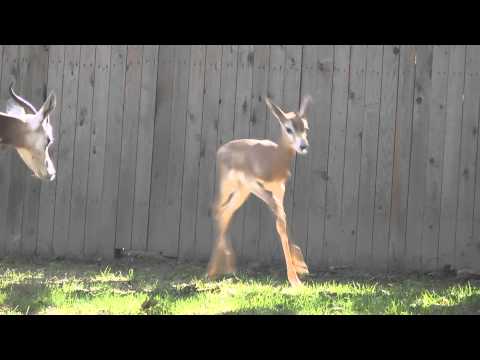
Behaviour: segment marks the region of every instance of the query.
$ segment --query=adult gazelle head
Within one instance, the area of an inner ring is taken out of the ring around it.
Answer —
[[[6,109],[6,113],[0,112],[0,144],[6,145],[14,147],[24,162],[37,178],[50,181],[54,180],[56,173],[55,167],[49,155],[49,148],[54,141],[52,127],[50,121],[50,116],[56,105],[56,99],[55,95],[52,91],[38,111],[34,106],[24,99],[15,93],[13,89],[14,83],[11,83],[9,90],[12,98],[7,102]]]

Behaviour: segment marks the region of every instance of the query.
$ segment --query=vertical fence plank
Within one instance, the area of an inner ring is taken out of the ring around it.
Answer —
[[[295,182],[293,192],[294,203],[293,204],[293,216],[291,220],[291,227],[295,242],[301,249],[305,257],[307,253],[308,221],[309,197],[313,195],[311,190],[312,178],[311,170],[312,162],[312,146],[316,140],[311,138],[316,136],[316,117],[311,118],[310,115],[315,112],[311,109],[316,100],[317,93],[316,92],[317,77],[315,72],[317,60],[318,62],[316,47],[312,46],[305,46],[303,49],[302,61],[300,97],[301,98],[308,94],[312,96],[313,102],[309,106],[305,115],[309,123],[309,131],[307,131],[307,138],[310,144],[306,156],[299,156],[296,163],[295,174]]]
[[[362,135],[360,175],[358,204],[357,235],[356,239],[355,262],[356,266],[360,268],[367,268],[371,266],[373,224],[375,189],[375,172],[377,160],[378,132],[378,127],[380,115],[381,82],[383,58],[383,46],[368,46],[367,51],[365,93],[365,109],[361,133]]]
[[[109,94],[110,63],[111,55],[111,46],[107,45],[96,46],[93,92],[94,95],[92,109],[88,171],[85,228],[85,237],[84,252],[86,257],[98,256],[101,252],[101,240],[100,236],[102,216],[101,207],[101,202],[105,153],[108,102]]]
[[[412,46],[401,46],[399,50],[399,64],[397,106],[395,127],[394,144],[393,170],[390,224],[389,259],[389,270],[403,270],[405,265],[405,241],[409,183],[410,156],[411,144],[411,129],[413,117],[413,103],[415,72],[415,48]]]
[[[116,225],[115,248],[121,248],[130,249],[132,240],[132,227],[134,203],[135,179],[135,169],[137,150],[137,143],[139,116],[140,93],[142,69],[143,46],[132,46],[128,45],[127,50],[124,104],[121,147],[120,168],[118,190],[118,199],[116,213]]]
[[[133,218],[132,233],[132,249],[147,251],[148,222],[152,161],[153,155],[155,108],[156,89],[158,62],[158,51],[159,47],[156,45],[144,45],[142,66],[139,119],[135,177],[135,188]]]
[[[328,179],[327,186],[327,206],[325,247],[328,254],[328,265],[338,265],[342,263],[342,245],[337,242],[341,237],[340,226],[341,228],[342,192],[344,162],[345,140],[347,113],[348,90],[350,59],[350,46],[340,45],[335,47],[335,57],[333,85],[331,124],[329,147]]]
[[[7,212],[10,182],[11,180],[10,167],[11,157],[14,150],[0,144],[0,193],[2,193],[2,201],[0,201],[0,256],[3,256],[7,254],[7,240],[8,236],[7,229]],[[2,55],[1,60],[0,102],[1,110],[5,112],[6,102],[10,96],[8,90],[9,83],[15,78],[15,63],[14,63],[17,53],[17,46],[10,45],[1,46],[1,51]]]
[[[255,45],[253,51],[253,60],[252,99],[251,109],[249,138],[258,139],[265,139],[265,131],[266,109],[265,98],[268,82],[269,46]],[[260,208],[267,205],[253,195],[251,198],[245,205],[245,220],[243,253],[245,258],[253,260],[258,260],[260,236],[261,217]]]
[[[388,269],[389,242],[392,178],[395,123],[397,98],[399,61],[398,50],[398,46],[385,45],[383,53],[382,80],[380,110],[380,120],[378,132],[378,146],[376,172],[373,228],[372,247],[372,259],[375,268],[385,271]]]
[[[432,46],[416,46],[416,65],[415,88],[412,131],[412,148],[410,169],[407,228],[406,241],[406,254],[408,261],[408,268],[419,270],[421,267],[421,249],[423,218],[424,211],[426,164],[427,139],[427,134],[429,118],[429,101],[431,94],[431,76],[433,56],[433,50]]]
[[[472,133],[475,137],[477,142],[476,158],[475,167],[476,168],[475,175],[475,199],[473,219],[473,232],[471,240],[468,244],[466,251],[467,253],[466,266],[475,271],[480,271],[480,149],[480,145],[478,139],[478,135],[480,124],[480,98],[479,94],[480,90],[480,72],[478,60],[480,52],[480,46],[473,46],[472,55],[476,58],[475,69],[475,78],[474,87],[471,91],[476,97],[474,102],[476,106],[475,119],[477,119],[477,123],[472,127]]]
[[[260,259],[264,262],[278,261],[282,257],[281,252],[280,241],[276,233],[275,222],[272,212],[268,207],[261,206],[261,215],[262,225],[260,231],[260,244],[259,253]],[[281,45],[270,45],[270,52],[268,78],[268,83],[267,96],[278,106],[283,107],[282,101],[283,95],[284,70],[285,60],[285,47]],[[280,126],[277,120],[269,110],[267,110],[266,121],[266,138],[274,141],[278,141],[280,134]]]
[[[219,106],[221,79],[222,57],[222,46],[210,45],[206,49],[205,78],[205,90],[203,110],[202,133],[202,138],[199,169],[198,176],[198,197],[196,227],[194,230],[196,234],[195,251],[195,258],[198,260],[207,260],[210,253],[212,241],[214,236],[213,229],[213,220],[211,210],[214,198],[215,172],[215,164],[219,123]]]
[[[188,90],[188,98],[186,128],[185,145],[185,156],[183,160],[183,177],[181,193],[181,205],[179,245],[179,256],[184,259],[192,259],[194,255],[195,241],[196,236],[195,229],[197,202],[198,178],[198,172],[200,159],[203,151],[202,140],[202,118],[204,97],[205,79],[205,64],[206,48],[202,45],[194,45],[191,50],[190,71],[190,76]]]
[[[219,103],[219,117],[218,122],[217,149],[222,145],[232,140],[234,136],[234,129],[235,109],[237,77],[238,53],[238,45],[226,45],[222,47]],[[216,163],[214,168],[215,174],[214,183],[216,183],[214,188],[215,192],[214,199],[218,190],[218,182],[217,167]],[[218,235],[215,232],[215,227],[213,227],[214,232],[211,240],[207,243],[210,244],[209,251],[211,251],[214,238]],[[234,250],[238,256],[241,252],[241,248],[234,245]],[[232,237],[232,226],[230,226],[227,236]]]
[[[426,188],[423,230],[422,239],[422,266],[423,270],[434,270],[437,266],[437,257],[441,204],[442,176],[445,133],[447,90],[447,81],[449,65],[449,50],[448,46],[434,46],[433,53],[432,76],[432,90],[430,102],[430,116],[428,134],[428,144],[426,170]]]
[[[175,46],[159,46],[158,61],[158,72],[156,86],[155,116],[151,178],[148,230],[147,249],[154,251],[161,251],[163,248],[162,241],[164,215],[166,206],[166,192],[168,173],[168,164],[170,136],[172,120],[173,82],[175,63],[174,64]]]
[[[461,135],[463,96],[465,80],[465,66],[466,46],[462,45],[449,46],[449,63],[445,112],[446,116],[443,160],[441,202],[440,211],[441,211],[439,227],[438,258],[438,266],[441,267],[448,265],[452,266],[455,262],[455,239],[458,197],[458,187],[460,179],[460,161]]]
[[[55,209],[53,239],[53,245],[55,256],[71,256],[69,245],[68,233],[70,216],[70,208],[72,181],[73,159],[75,132],[75,126],[77,111],[78,83],[79,77],[80,46],[72,45],[65,48],[65,63],[63,77],[63,91],[62,98],[60,136],[59,143],[56,187]]]
[[[40,199],[41,181],[39,179],[29,176],[26,180],[23,208],[22,237],[22,255],[32,255],[36,252],[38,232],[39,203]],[[38,110],[41,106],[47,95],[45,91],[46,87],[48,72],[48,60],[49,56],[48,47],[41,45],[30,46],[30,49],[28,75],[30,79],[30,97],[28,99]],[[49,186],[54,186],[54,183],[50,183]]]
[[[162,218],[164,226],[161,232],[161,245],[162,251],[165,255],[174,257],[178,256],[178,246],[180,222],[181,198],[183,170],[183,163],[185,148],[185,136],[187,109],[191,50],[191,46],[175,46],[175,63],[172,106],[172,122],[170,134],[170,141],[168,162],[164,163],[164,166],[168,166],[166,190],[166,198],[165,211]],[[164,138],[166,134],[160,136]]]
[[[8,236],[7,241],[7,252],[14,255],[20,255],[22,248],[22,233],[23,209],[26,187],[27,189],[27,178],[31,176],[31,171],[20,158],[16,152],[11,158],[10,169],[11,179],[9,191],[7,214],[7,224],[6,228]],[[31,56],[32,50],[30,46],[22,45],[18,47],[18,55],[16,63],[16,83],[15,87],[17,92],[23,97],[27,99],[31,97],[31,79],[30,72]]]
[[[342,188],[339,236],[335,241],[338,251],[338,259],[341,263],[341,265],[350,266],[354,263],[357,227],[357,219],[359,188],[360,167],[361,163],[362,128],[364,116],[365,92],[365,75],[367,52],[366,46],[360,45],[356,45],[351,48],[348,92],[347,115],[345,134],[345,150],[343,170],[343,183],[339,184]]]
[[[285,45],[285,52],[284,78],[283,89],[283,98],[281,103],[277,104],[285,111],[298,111],[300,103],[301,70],[302,62],[302,46],[296,45]],[[287,222],[287,228],[289,239],[294,243],[298,241],[294,233],[292,233],[293,210],[294,204],[294,196],[293,198],[295,183],[295,170],[297,161],[295,156],[293,159],[290,170],[291,176],[287,181],[285,190],[284,205]]]
[[[457,220],[456,245],[456,266],[460,268],[478,268],[478,256],[479,248],[477,245],[478,239],[473,239],[473,223],[475,196],[475,189],[476,173],[475,169],[477,158],[478,124],[479,118],[480,68],[480,46],[471,46],[467,46],[466,63],[465,85],[461,139],[461,146],[459,192]]]
[[[113,257],[115,242],[116,214],[118,195],[118,187],[121,157],[122,122],[123,118],[126,65],[127,47],[122,45],[116,45],[111,47],[111,56],[109,86],[107,125],[104,160],[103,181],[101,203],[101,211],[102,223],[99,235],[101,240],[101,252],[103,257],[108,259]]]
[[[49,55],[47,93],[54,91],[56,98],[56,107],[54,111],[50,116],[50,120],[53,130],[54,143],[49,148],[51,158],[58,172],[58,155],[60,146],[63,91],[63,78],[65,59],[65,45],[56,45],[50,47]],[[38,223],[37,254],[41,256],[49,257],[53,255],[53,233],[55,206],[56,189],[58,176],[54,183],[42,183],[40,193]]]
[[[234,139],[248,138],[249,134],[249,127],[251,103],[252,80],[253,62],[254,61],[253,46],[241,45],[238,49],[238,56],[236,97],[235,108],[234,131]],[[234,214],[229,230],[234,248],[238,248],[243,258],[244,242],[244,230],[245,204]],[[247,199],[248,202],[253,199]]]
[[[310,148],[308,156],[310,157],[311,167],[309,175],[310,183],[308,190],[308,240],[306,250],[308,265],[321,266],[325,265],[324,236],[326,189],[329,143],[330,123],[333,77],[334,47],[327,45],[320,46],[305,46],[303,61],[306,65],[302,71],[302,93],[310,93],[313,98],[313,104],[311,104],[307,114],[310,129],[309,134]]]
[[[87,198],[87,185],[89,168],[90,136],[92,117],[92,109],[94,93],[95,57],[95,46],[89,45],[81,46],[78,93],[78,100],[76,112],[74,150],[73,157],[72,190],[70,212],[70,222],[68,239],[69,243],[69,253],[78,256],[84,256],[85,226],[85,222]]]

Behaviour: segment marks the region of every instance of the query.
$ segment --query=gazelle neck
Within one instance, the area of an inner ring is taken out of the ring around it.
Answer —
[[[285,169],[281,172],[287,177],[289,176],[292,162],[295,156],[295,150],[290,147],[288,140],[282,132],[282,135],[278,138],[277,142],[276,142],[278,146],[276,155],[276,159],[274,161],[274,166],[279,169]]]
[[[290,157],[292,160],[295,155],[295,151],[290,145],[288,140],[284,134],[282,133],[278,139],[277,141],[279,152],[281,156]]]

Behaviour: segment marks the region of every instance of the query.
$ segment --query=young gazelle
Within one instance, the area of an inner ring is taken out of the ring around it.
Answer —
[[[280,238],[286,263],[288,280],[293,287],[301,284],[297,274],[309,273],[299,246],[288,241],[287,222],[283,204],[285,189],[285,184],[290,175],[291,163],[296,153],[307,154],[308,142],[307,137],[308,123],[305,117],[307,106],[311,100],[311,96],[305,96],[302,101],[299,112],[286,112],[266,98],[266,104],[281,125],[281,135],[277,143],[268,140],[242,139],[230,141],[219,148],[217,152],[217,163],[219,186],[217,197],[213,207],[213,211],[218,233],[208,268],[208,277],[213,278],[218,274],[235,272],[235,260],[233,250],[230,242],[226,235],[229,224],[234,214],[248,198],[251,193],[255,195],[266,203],[272,211],[276,219],[276,228]]]
[[[10,94],[12,98],[7,102],[6,113],[0,112],[0,145],[5,145],[14,147],[24,162],[38,179],[53,181],[56,173],[55,168],[49,154],[49,148],[54,141],[53,136],[52,128],[49,117],[56,105],[56,99],[53,92],[48,96],[41,108],[37,111],[34,106],[13,91],[13,82],[10,86]]]

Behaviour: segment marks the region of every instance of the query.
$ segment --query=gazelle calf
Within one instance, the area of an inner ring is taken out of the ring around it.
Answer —
[[[217,164],[219,184],[219,189],[213,208],[214,215],[218,233],[208,268],[207,276],[211,278],[220,273],[229,273],[235,271],[235,260],[233,250],[230,242],[226,235],[229,224],[234,214],[242,205],[252,193],[265,202],[272,211],[276,219],[276,228],[280,238],[286,263],[288,280],[293,287],[301,284],[297,274],[308,273],[308,269],[306,265],[300,248],[289,241],[287,227],[287,221],[283,203],[285,191],[285,184],[290,175],[291,163],[296,153],[306,154],[309,143],[307,139],[308,123],[305,116],[307,107],[311,100],[311,96],[305,96],[302,101],[299,112],[286,112],[266,98],[266,104],[279,122],[281,127],[281,135],[277,143],[268,140],[242,139],[230,141],[219,148],[217,152]]]
[[[37,111],[34,106],[14,92],[12,83],[9,90],[12,98],[7,102],[6,113],[0,112],[0,144],[14,147],[24,162],[38,179],[53,181],[56,173],[55,167],[49,155],[49,148],[54,140],[49,117],[56,105],[56,99],[54,93],[50,93],[46,100],[39,110]]]

